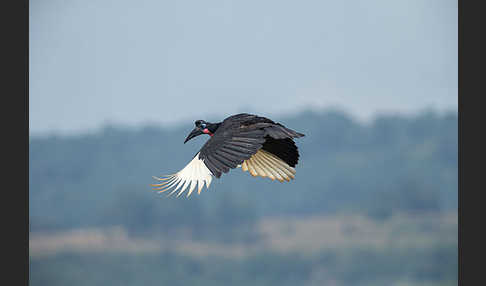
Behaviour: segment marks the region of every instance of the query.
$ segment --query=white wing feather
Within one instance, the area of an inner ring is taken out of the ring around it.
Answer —
[[[187,195],[188,198],[195,188],[197,183],[198,187],[198,193],[199,195],[205,183],[208,189],[212,179],[212,174],[205,164],[203,160],[199,159],[199,152],[189,164],[188,164],[181,170],[175,174],[169,175],[162,178],[154,177],[154,179],[165,182],[158,184],[152,184],[158,191],[160,193],[167,191],[174,188],[169,194],[168,196],[174,193],[180,188],[182,188],[176,196],[180,196],[189,186],[190,187]]]

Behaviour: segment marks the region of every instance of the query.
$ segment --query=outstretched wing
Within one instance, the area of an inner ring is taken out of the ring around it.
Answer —
[[[178,197],[189,187],[188,196],[192,193],[197,183],[199,195],[205,183],[208,188],[213,176],[219,178],[222,173],[227,173],[230,169],[235,168],[242,164],[244,160],[248,159],[260,149],[265,141],[264,136],[265,131],[255,128],[244,126],[242,128],[238,121],[226,119],[210,139],[203,146],[190,163],[177,173],[160,178],[154,177],[155,179],[166,182],[151,185],[163,192],[173,189],[168,195],[174,194],[179,188]]]
[[[153,178],[163,182],[158,184],[152,184],[152,186],[159,190],[159,194],[160,193],[173,189],[169,194],[169,196],[181,188],[177,196],[180,196],[184,192],[187,187],[189,187],[189,191],[187,195],[188,196],[192,193],[198,184],[198,193],[199,195],[205,183],[208,189],[212,179],[212,174],[210,171],[199,157],[200,152],[194,156],[193,160],[180,171],[174,174],[165,176],[163,178],[153,177]]]
[[[220,128],[225,126],[223,121],[223,125],[219,128],[211,139],[207,141],[205,145],[201,148],[199,156],[204,162],[215,177],[219,178],[223,173],[227,173],[231,169],[235,168],[242,164],[244,160],[248,159],[260,149],[265,141],[264,137],[265,131],[257,128],[250,128],[243,126],[227,126],[228,128]]]
[[[215,133],[204,145],[187,166],[176,174],[156,179],[166,181],[160,184],[153,185],[162,192],[172,189],[169,196],[181,188],[177,196],[180,196],[189,186],[188,197],[198,184],[198,195],[206,182],[208,188],[212,177],[220,178],[222,173],[226,173],[231,169],[241,166],[244,171],[248,171],[254,176],[268,177],[272,180],[276,179],[280,181],[294,179],[295,170],[279,157],[265,149],[264,144],[269,137],[277,139],[305,136],[287,128],[266,118],[248,114],[240,114],[226,118]]]
[[[288,181],[295,178],[295,169],[293,168],[296,164],[298,159],[298,151],[292,139],[304,136],[304,135],[288,128],[267,118],[249,114],[238,114],[227,119],[223,124],[227,121],[234,125],[229,128],[224,128],[221,130],[232,130],[225,136],[221,136],[212,140],[208,141],[201,151],[201,155],[209,159],[205,162],[215,176],[219,178],[222,172],[225,173],[230,169],[241,165],[242,171],[247,171],[253,176],[267,177],[273,180],[277,179],[279,182]]]

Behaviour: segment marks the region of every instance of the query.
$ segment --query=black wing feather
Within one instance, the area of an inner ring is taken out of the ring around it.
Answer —
[[[239,160],[237,156],[229,154],[222,149],[221,149],[217,151],[216,150],[216,154],[221,155],[219,156],[223,157],[232,163],[237,164],[233,167],[236,167],[238,165],[237,163]]]
[[[226,173],[230,169],[232,165],[231,161],[228,160],[223,157],[217,153],[215,152],[212,156],[215,160],[222,164],[224,169],[222,171]]]
[[[238,164],[237,161],[234,160],[229,158],[220,152],[216,152],[215,154],[215,158],[224,163],[227,167],[231,169],[237,167]]]
[[[231,145],[227,145],[223,147],[226,149],[228,149],[237,152],[242,153],[244,157],[245,156],[253,153],[253,150],[247,149],[240,146]]]
[[[221,172],[221,167],[219,167],[215,164],[213,163],[211,158],[207,157],[206,159],[205,157],[204,163],[212,173],[215,177],[219,178],[221,176],[222,170]]]
[[[229,156],[232,156],[230,157],[234,159],[232,160],[236,160],[240,157],[245,155],[245,154],[240,152],[234,151],[225,147],[223,149],[222,147],[219,151]]]
[[[305,136],[267,118],[249,114],[237,114],[224,120],[214,134],[199,151],[199,159],[202,159],[213,175],[219,178],[222,173],[227,173],[229,169],[234,168],[241,164],[248,159],[261,148],[273,153],[293,167],[297,164],[299,154],[296,146],[292,139]]]

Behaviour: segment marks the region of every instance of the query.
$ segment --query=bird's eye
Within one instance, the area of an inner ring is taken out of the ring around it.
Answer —
[[[201,128],[205,129],[206,127],[206,123],[201,123],[200,126]]]

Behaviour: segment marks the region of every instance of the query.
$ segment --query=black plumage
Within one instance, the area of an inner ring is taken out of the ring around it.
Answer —
[[[207,134],[212,137],[207,141],[189,164],[178,173],[161,178],[153,177],[158,180],[166,182],[152,185],[163,192],[173,188],[169,195],[181,188],[178,195],[182,194],[186,188],[189,188],[188,197],[198,184],[198,194],[204,185],[209,186],[212,176],[219,178],[230,170],[238,167],[254,176],[268,177],[273,180],[277,179],[281,182],[293,179],[296,172],[294,168],[299,162],[299,151],[293,139],[305,136],[304,134],[295,131],[264,117],[245,113],[241,113],[227,118],[223,121],[218,123],[212,123],[201,120],[195,121],[195,127],[187,137],[184,143],[201,134]]]
[[[298,162],[299,154],[293,138],[303,137],[304,135],[288,128],[267,118],[249,114],[243,113],[228,117],[219,125],[214,134],[201,149],[199,153],[199,158],[211,162],[208,167],[215,177],[219,178],[222,173],[227,173],[230,169],[240,165],[243,161],[248,159],[261,148],[275,155],[287,163],[290,167],[295,167]],[[230,153],[234,156],[225,158],[221,154],[225,152]]]

